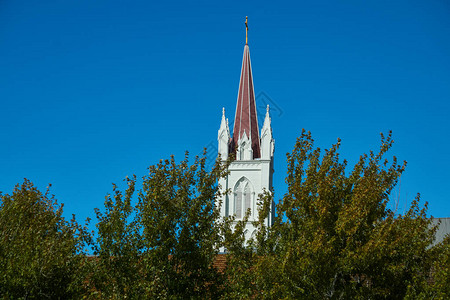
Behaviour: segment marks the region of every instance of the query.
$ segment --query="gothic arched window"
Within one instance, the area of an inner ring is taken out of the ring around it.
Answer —
[[[248,209],[252,209],[253,191],[251,184],[247,178],[243,177],[236,183],[234,191],[234,213],[238,220],[244,216]]]

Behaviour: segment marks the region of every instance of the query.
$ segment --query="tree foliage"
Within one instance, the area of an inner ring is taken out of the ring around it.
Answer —
[[[277,205],[277,216],[272,227],[261,232],[253,243],[257,250],[249,263],[255,267],[247,274],[253,277],[252,281],[254,294],[262,298],[295,298],[318,299],[326,298],[399,299],[412,293],[412,287],[421,289],[429,278],[431,266],[434,258],[431,246],[435,232],[426,216],[427,203],[423,208],[419,208],[419,197],[414,200],[406,214],[398,215],[388,208],[389,197],[407,163],[399,164],[394,156],[391,162],[384,158],[394,142],[390,134],[382,139],[378,153],[371,152],[367,155],[362,155],[351,171],[347,173],[347,162],[339,157],[340,140],[321,156],[321,150],[315,147],[310,133],[303,132],[297,141],[293,151],[287,154],[288,174],[286,180],[288,191]],[[266,202],[271,200],[270,195],[266,195]]]
[[[11,299],[55,299],[76,297],[83,293],[85,279],[86,279],[84,251],[83,247],[89,239],[86,229],[77,224],[74,218],[68,222],[62,217],[63,208],[48,191],[44,194],[37,190],[30,181],[25,180],[23,184],[15,187],[11,195],[0,195],[0,298]]]
[[[288,172],[286,179],[288,191],[278,202],[273,226],[267,228],[264,221],[270,212],[273,195],[272,191],[265,191],[259,196],[258,221],[253,221],[257,231],[253,239],[246,242],[244,232],[249,213],[239,222],[232,216],[221,219],[216,201],[225,193],[218,184],[218,179],[227,174],[228,160],[224,165],[219,159],[210,172],[205,169],[206,155],[190,164],[187,154],[178,164],[173,157],[149,167],[149,173],[139,183],[135,176],[125,179],[127,187],[122,191],[114,184],[112,194],[106,196],[103,210],[96,209],[97,229],[95,240],[74,219],[68,222],[62,217],[62,208],[48,192],[42,194],[27,180],[16,187],[11,195],[1,195],[0,216],[0,298],[171,299],[387,299],[446,299],[450,293],[450,237],[438,244],[433,244],[436,229],[427,216],[427,204],[421,205],[418,195],[405,214],[399,214],[389,208],[393,190],[407,163],[398,163],[396,158],[385,159],[393,144],[392,135],[382,136],[379,150],[362,156],[351,170],[339,156],[340,141],[324,152],[315,147],[311,134],[303,131],[292,152],[287,154]],[[220,270],[215,263],[219,249],[227,249],[226,267]],[[86,258],[85,244],[92,244],[94,257]]]
[[[433,272],[432,277],[431,283],[425,286],[425,291],[418,295],[424,299],[429,299],[433,298],[438,299],[445,299],[449,297],[450,293],[450,236],[447,236],[442,242],[436,246],[436,249],[434,249],[436,258],[433,260],[432,271]]]
[[[219,207],[215,207],[215,200],[221,194],[217,181],[225,173],[225,166],[217,163],[209,173],[205,168],[205,157],[196,159],[194,163],[189,165],[187,153],[185,159],[177,165],[173,157],[149,168],[149,175],[143,178],[142,188],[138,191],[136,205],[132,206],[132,199],[135,192],[136,179],[127,179],[128,187],[124,195],[114,187],[114,196],[108,196],[105,202],[105,213],[97,212],[98,222],[98,237],[96,251],[100,271],[95,280],[98,289],[104,297],[121,298],[126,296],[150,298],[205,298],[217,297],[223,288],[221,272],[214,267],[214,261],[221,244],[221,238],[219,230]]]

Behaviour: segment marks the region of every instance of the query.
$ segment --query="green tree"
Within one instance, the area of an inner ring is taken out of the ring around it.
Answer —
[[[63,206],[58,204],[54,196],[50,196],[48,191],[44,194],[37,190],[30,181],[25,179],[24,183],[15,187],[11,195],[0,195],[0,298],[9,299],[61,299],[77,298],[83,293],[86,276],[86,267],[85,258],[83,247],[90,240],[85,228],[78,225],[74,218],[68,222],[62,216]]]
[[[115,188],[114,198],[108,196],[105,202],[105,213],[97,213],[98,221],[97,251],[100,274],[95,275],[98,289],[104,297],[113,298],[185,298],[216,298],[223,290],[223,278],[221,272],[215,268],[214,263],[221,244],[219,213],[219,208],[215,204],[215,200],[220,194],[218,179],[225,174],[225,165],[217,163],[209,173],[205,167],[206,157],[196,158],[194,163],[190,166],[187,153],[185,159],[177,164],[173,157],[149,168],[149,175],[143,178],[142,188],[137,192],[137,203],[133,207],[132,200],[135,190],[136,179],[127,179],[129,187],[124,195]]]
[[[430,284],[426,288],[428,289],[427,293],[424,293],[425,295],[424,299],[445,299],[449,297],[450,293],[450,236],[446,236],[448,237],[441,243],[436,246],[436,258],[433,263],[432,273],[431,280]]]
[[[419,208],[419,197],[414,200],[406,215],[397,215],[388,208],[389,197],[407,163],[399,164],[394,156],[390,164],[384,157],[393,144],[391,133],[385,138],[382,134],[381,146],[378,153],[371,152],[367,155],[362,155],[350,173],[346,172],[347,162],[339,159],[340,140],[322,155],[319,148],[315,148],[311,134],[303,131],[296,143],[293,152],[287,154],[288,174],[286,180],[288,191],[277,205],[277,216],[272,228],[262,228],[251,245],[256,251],[247,260],[253,267],[247,272],[255,297],[271,299],[286,299],[301,298],[305,299],[344,298],[376,299],[380,298],[401,299],[411,292],[411,286],[421,290],[429,278],[432,262],[436,257],[431,246],[436,229],[430,229],[430,222],[426,217],[426,206]],[[260,212],[264,219],[271,196],[267,194],[261,196],[262,202]]]
[[[423,282],[419,287],[410,285],[406,299],[437,299],[441,300],[448,299],[450,292],[450,235],[448,235],[442,242],[434,246],[431,251],[433,252],[433,261],[430,275],[427,281]]]
[[[245,238],[245,224],[247,223],[250,213],[249,209],[242,220],[236,221],[235,216],[231,216],[225,217],[221,225],[221,234],[224,240],[223,244],[226,249],[226,266],[224,270],[225,279],[224,283],[225,289],[221,299],[246,299],[251,298],[255,295],[254,282],[254,276],[253,272],[255,253],[253,247],[249,246]]]
[[[134,176],[132,179],[126,178],[128,186],[124,194],[120,191],[116,185],[113,185],[113,196],[107,194],[104,204],[105,208],[105,212],[103,213],[96,209],[96,214],[98,221],[96,225],[98,231],[96,242],[94,246],[94,258],[91,262],[93,267],[93,273],[90,279],[91,287],[91,292],[90,296],[96,298],[103,298],[124,299],[131,295],[134,298],[142,298],[145,294],[145,282],[143,279],[143,267],[141,263],[142,245],[140,229],[135,210],[131,203],[133,195],[135,191],[135,183],[136,179]]]

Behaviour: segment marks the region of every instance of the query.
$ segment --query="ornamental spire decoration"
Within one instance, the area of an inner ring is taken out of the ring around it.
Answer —
[[[261,158],[260,149],[260,142],[256,107],[254,90],[248,41],[248,19],[246,16],[246,43],[244,47],[244,52],[240,80],[235,119],[233,131],[233,143],[236,150],[239,146],[239,141],[244,135],[244,131],[251,142],[251,147],[253,154],[253,158]]]
[[[246,25],[246,46],[248,43],[248,16],[246,16],[245,27]]]

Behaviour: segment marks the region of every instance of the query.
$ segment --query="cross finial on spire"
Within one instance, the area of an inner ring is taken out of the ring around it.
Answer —
[[[248,16],[246,16],[245,27],[246,25],[246,44],[248,44]]]

